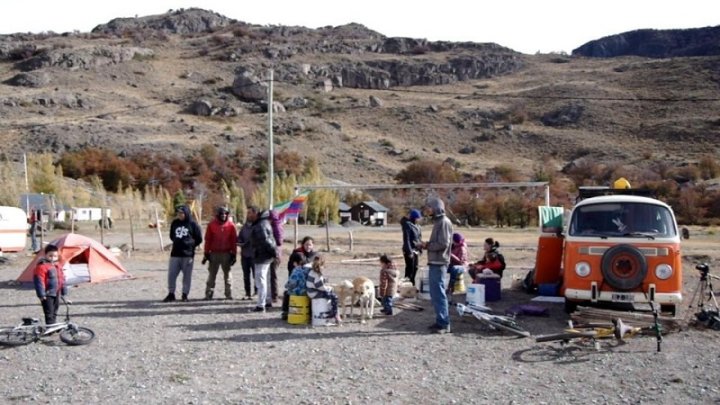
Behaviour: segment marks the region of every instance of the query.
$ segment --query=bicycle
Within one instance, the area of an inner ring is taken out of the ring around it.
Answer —
[[[5,346],[18,346],[25,345],[42,340],[40,339],[58,332],[60,340],[66,344],[72,346],[86,345],[93,341],[95,334],[91,329],[79,326],[70,321],[69,308],[70,304],[63,296],[62,300],[66,308],[66,312],[65,321],[47,325],[40,325],[38,318],[22,318],[22,323],[16,326],[4,327],[0,327],[0,345]]]
[[[471,315],[492,329],[506,331],[514,334],[520,337],[531,337],[531,333],[524,329],[512,317],[490,314],[491,308],[477,305],[465,305],[457,302],[456,308],[460,316]]]

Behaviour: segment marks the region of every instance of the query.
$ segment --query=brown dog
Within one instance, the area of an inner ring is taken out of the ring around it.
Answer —
[[[361,308],[361,323],[365,323],[365,319],[372,319],[374,311],[375,299],[375,287],[373,281],[365,277],[358,277],[353,280],[353,289],[352,300],[353,304],[359,300]],[[350,314],[352,317],[353,308],[354,304],[350,310]]]

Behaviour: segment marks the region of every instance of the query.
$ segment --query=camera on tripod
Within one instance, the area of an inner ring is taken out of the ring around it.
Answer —
[[[697,308],[700,310],[695,315],[697,322],[709,328],[716,330],[720,330],[720,309],[712,287],[712,278],[720,279],[720,277],[709,274],[709,265],[705,263],[696,264],[696,269],[701,272],[701,277],[690,303],[690,309],[697,297]]]

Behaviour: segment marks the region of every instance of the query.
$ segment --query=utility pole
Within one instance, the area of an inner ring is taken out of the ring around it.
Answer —
[[[269,209],[272,209],[274,204],[274,150],[273,137],[273,69],[269,69],[268,96],[268,100],[267,104],[268,114],[268,172],[269,197],[268,199],[269,205]]]

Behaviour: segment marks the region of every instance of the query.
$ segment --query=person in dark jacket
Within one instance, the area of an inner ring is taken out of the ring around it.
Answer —
[[[45,324],[48,325],[56,323],[57,314],[61,297],[66,295],[67,291],[64,281],[64,275],[61,267],[58,263],[59,257],[58,247],[51,244],[45,247],[44,253],[44,257],[40,259],[34,271],[33,280],[37,296],[40,299],[45,319]]]
[[[245,295],[242,300],[251,300],[251,284],[254,285],[255,274],[253,266],[253,259],[254,253],[250,241],[250,237],[252,230],[252,222],[246,217],[245,222],[238,233],[237,242],[241,249],[241,265],[243,273],[243,278]],[[255,293],[257,292],[256,287],[254,287]]]
[[[171,302],[176,300],[175,293],[177,276],[182,272],[183,276],[182,297],[182,301],[187,301],[191,286],[191,282],[195,250],[203,242],[202,231],[199,225],[191,218],[191,214],[189,209],[185,204],[176,208],[176,217],[171,224],[170,231],[170,238],[173,243],[170,256],[168,276],[168,294],[163,300],[163,302]]]
[[[207,225],[205,236],[203,263],[209,262],[208,267],[209,275],[206,283],[205,300],[209,300],[213,299],[216,277],[219,269],[222,268],[224,279],[224,290],[225,298],[231,300],[232,298],[232,280],[231,267],[236,263],[237,255],[237,232],[234,224],[229,215],[229,210],[223,206],[216,209],[216,217]]]
[[[272,307],[272,298],[268,290],[268,276],[271,263],[277,258],[278,252],[270,220],[270,213],[266,210],[263,211],[256,207],[250,206],[247,210],[247,217],[253,224],[250,236],[250,243],[253,250],[253,261],[255,273],[255,279],[258,296],[256,307],[252,310],[255,312],[264,312],[266,307]]]
[[[402,249],[405,262],[405,277],[409,279],[414,286],[418,267],[419,254],[421,253],[421,230],[417,222],[422,216],[420,211],[416,209],[412,209],[407,217],[403,217],[400,222],[403,236],[403,244]]]

